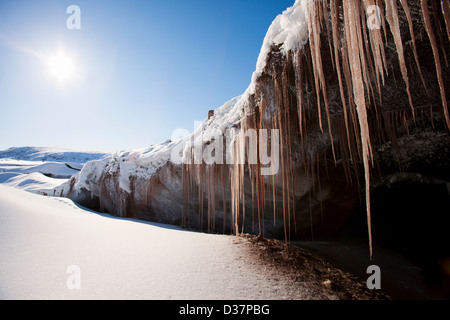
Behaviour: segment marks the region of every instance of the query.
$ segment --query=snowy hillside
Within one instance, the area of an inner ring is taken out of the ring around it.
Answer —
[[[18,148],[11,148],[0,152],[0,183],[11,186],[31,192],[49,195],[53,195],[53,189],[61,184],[82,169],[86,162],[104,158],[110,155],[106,153],[88,152],[51,148],[32,147],[22,147]]]
[[[53,178],[46,176],[41,173],[37,172],[33,172],[28,174],[24,174],[11,172],[0,172],[0,182],[1,184],[13,187],[27,191],[44,195],[53,195],[53,189],[61,184],[64,180]],[[0,166],[1,168],[1,161]]]

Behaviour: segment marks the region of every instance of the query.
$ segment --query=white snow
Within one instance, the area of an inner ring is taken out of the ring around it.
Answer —
[[[54,189],[62,184],[75,174],[79,173],[84,166],[86,162],[101,159],[108,158],[109,154],[105,153],[51,148],[39,147],[22,147],[18,148],[14,147],[0,152],[0,183],[19,188],[28,191],[36,193],[52,195]]]
[[[264,40],[257,62],[255,71],[252,77],[252,83],[250,86],[250,91],[253,91],[253,85],[257,78],[260,76],[266,65],[268,55],[273,45],[281,45],[282,52],[285,54],[291,50],[299,50],[305,45],[308,39],[308,22],[306,13],[307,7],[315,0],[296,0],[295,4],[291,7],[287,8],[284,12],[276,17],[269,28]]]
[[[43,194],[46,195],[53,195],[53,189],[61,184],[61,180],[47,177],[42,174],[37,172],[34,172],[29,174],[9,173],[0,173],[0,183],[30,192]]]
[[[307,289],[292,284],[292,279],[258,261],[247,257],[246,245],[236,237],[198,233],[183,230],[177,227],[116,218],[91,212],[76,205],[69,199],[40,196],[0,184],[0,299],[203,299],[296,299],[307,298]],[[73,277],[80,280],[78,289],[67,285]],[[69,266],[75,266],[79,273],[67,273]]]
[[[11,186],[31,192],[36,193],[51,195],[53,194],[53,190],[79,171],[69,168],[65,163],[57,162],[51,162],[31,161],[7,159],[0,159],[0,183]],[[82,168],[83,164],[72,163],[68,164],[74,168]]]
[[[65,163],[53,162],[36,162],[20,161],[8,160],[0,159],[0,169],[4,172],[13,172],[17,173],[26,174],[38,172],[46,175],[56,177],[67,178],[78,172],[72,168],[78,168],[79,166],[75,164],[72,164],[70,169]]]

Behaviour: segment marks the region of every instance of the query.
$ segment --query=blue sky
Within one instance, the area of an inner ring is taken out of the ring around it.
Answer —
[[[273,19],[294,3],[294,0],[174,0],[170,1],[52,0],[0,0],[0,150],[15,146],[42,146],[114,152],[121,149],[143,148],[169,139],[175,129],[182,128],[193,131],[194,122],[207,118],[208,111],[243,93],[249,84],[265,34]],[[53,76],[46,61],[60,51],[73,62],[74,74],[61,82]],[[67,7],[72,4],[79,6],[81,13],[81,30],[69,30],[66,25]]]

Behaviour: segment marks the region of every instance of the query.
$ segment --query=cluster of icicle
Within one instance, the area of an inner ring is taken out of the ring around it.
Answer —
[[[418,59],[411,14],[406,0],[400,0],[401,9],[395,0],[333,0],[329,1],[309,1],[307,16],[308,20],[309,42],[302,50],[286,54],[283,65],[267,64],[264,73],[271,76],[275,109],[266,92],[257,85],[251,100],[249,110],[241,120],[241,130],[252,129],[280,129],[280,171],[277,175],[265,176],[260,174],[262,163],[244,165],[237,161],[233,164],[184,164],[182,177],[183,183],[183,225],[188,224],[189,211],[192,206],[190,201],[195,195],[198,199],[198,219],[202,223],[206,214],[208,231],[214,230],[216,213],[220,210],[223,216],[223,232],[226,225],[225,221],[229,218],[232,232],[238,233],[244,229],[246,214],[246,201],[251,201],[252,217],[260,232],[264,232],[264,215],[267,209],[267,200],[271,200],[274,223],[277,218],[277,208],[281,210],[286,240],[291,229],[290,224],[293,218],[295,226],[295,170],[297,166],[299,148],[303,153],[302,159],[306,171],[310,173],[317,169],[318,155],[314,159],[308,158],[305,148],[307,137],[307,128],[314,116],[307,113],[313,103],[316,107],[318,124],[323,133],[322,116],[326,116],[327,130],[330,137],[334,162],[339,158],[353,162],[355,169],[357,161],[363,163],[370,251],[372,257],[372,241],[370,199],[370,173],[374,157],[371,140],[368,112],[377,94],[381,101],[381,90],[388,72],[385,50],[385,44],[388,25],[396,47],[400,67],[413,117],[416,113],[411,96],[399,22],[399,10],[403,10],[408,21],[412,42],[412,48],[418,72],[425,86]],[[321,44],[321,35],[327,31],[331,61],[339,84],[342,107],[341,122],[334,121],[330,111],[323,62],[324,51]],[[439,26],[433,27],[427,0],[421,0],[424,25],[433,51],[445,122],[450,129],[450,123],[436,35],[443,41]],[[435,24],[439,23],[438,14],[442,13],[445,21],[447,34],[450,39],[450,6],[448,0],[441,0],[439,4],[433,0],[431,4],[431,11],[435,17]],[[381,28],[367,28],[367,9],[375,5],[381,8]],[[249,157],[249,150],[245,146],[245,138],[236,137],[234,141],[235,157],[241,157],[243,151]],[[392,134],[393,118],[385,115],[386,129],[391,140],[396,138]],[[246,190],[251,189],[251,199],[244,198]],[[335,150],[335,143],[340,139],[339,150]],[[250,185],[245,186],[246,175]],[[295,138],[298,131],[301,139]],[[293,85],[296,92],[292,95]],[[312,99],[309,91],[315,95]],[[276,202],[281,201],[277,207]]]
[[[267,216],[271,216],[274,224],[281,223],[284,227],[284,235],[287,242],[292,230],[296,231],[296,199],[308,194],[311,203],[311,190],[320,190],[320,167],[326,167],[326,150],[321,149],[316,130],[327,137],[335,165],[341,162],[347,183],[351,183],[354,176],[360,186],[359,167],[361,163],[364,174],[370,257],[372,254],[372,240],[370,198],[370,175],[376,155],[373,146],[374,141],[384,144],[388,142],[398,151],[397,139],[400,129],[408,133],[408,116],[418,123],[429,120],[434,127],[432,106],[414,106],[410,90],[409,79],[400,27],[399,11],[402,10],[407,20],[411,37],[411,47],[418,73],[427,91],[419,62],[410,10],[406,0],[399,0],[400,8],[395,0],[336,0],[324,1],[304,0],[308,25],[308,42],[300,49],[283,51],[280,44],[275,44],[267,55],[265,67],[251,86],[251,92],[243,95],[245,112],[240,122],[240,132],[269,132],[273,129],[279,129],[279,142],[267,135],[249,148],[244,134],[235,133],[231,145],[234,160],[232,164],[211,164],[195,161],[195,151],[185,152],[190,155],[192,164],[182,164],[183,210],[181,221],[183,226],[195,225],[210,232],[218,229],[217,221],[221,221],[220,231],[237,234],[245,232],[245,227],[251,224],[251,232],[264,234]],[[166,169],[151,175],[148,181],[129,176],[130,191],[124,190],[120,185],[120,164],[117,169],[102,174],[96,191],[91,189],[91,195],[98,194],[100,212],[107,211],[122,217],[138,217],[139,210],[150,210],[160,197],[166,180],[176,177],[178,173],[176,166],[170,165]],[[423,23],[432,49],[442,104],[441,110],[446,127],[450,129],[450,124],[440,56],[447,62],[441,21],[445,21],[445,30],[450,40],[450,0],[433,1],[418,0],[421,6]],[[381,91],[389,68],[384,50],[389,27],[397,52],[399,66],[411,110],[389,110],[378,113],[376,100],[382,101]],[[265,166],[255,154],[264,150],[272,150],[273,143],[279,143],[280,169],[271,175],[260,174]],[[331,61],[333,71],[339,87],[340,110],[331,110],[327,88],[324,60]],[[383,11],[379,16],[381,28],[367,28],[368,9],[375,5]],[[76,182],[74,178],[69,181],[67,196],[71,197]],[[323,31],[327,35],[329,54],[321,43]],[[191,213],[193,209],[198,211],[198,218],[193,218]],[[136,204],[136,194],[141,196],[141,204]],[[312,214],[310,209],[311,231],[312,236]],[[62,188],[59,196],[65,196]],[[253,157],[257,160],[244,162]],[[305,172],[298,172],[301,166]]]
[[[193,158],[190,164],[182,164],[181,178],[183,191],[182,200],[183,211],[181,221],[183,226],[195,225],[205,230],[238,233],[245,232],[245,226],[251,226],[251,232],[263,234],[270,217],[276,225],[283,225],[286,242],[297,226],[296,215],[298,199],[306,195],[311,199],[311,190],[320,190],[321,167],[327,169],[325,159],[327,150],[320,147],[331,145],[331,153],[335,164],[341,163],[348,184],[356,177],[358,187],[360,183],[359,171],[364,173],[370,253],[372,257],[372,240],[370,198],[370,178],[375,156],[373,141],[390,142],[395,149],[399,130],[409,131],[407,116],[420,122],[427,117],[433,122],[433,110],[414,106],[410,90],[409,77],[400,27],[400,12],[407,20],[411,37],[411,48],[418,74],[427,90],[419,62],[410,10],[406,0],[303,0],[307,20],[308,40],[302,47],[286,51],[281,49],[282,44],[274,44],[267,54],[265,67],[251,85],[252,91],[242,96],[245,111],[240,123],[240,132],[279,129],[279,141],[267,136],[250,150],[244,135],[236,134],[231,146],[235,160],[232,164],[216,164],[196,163]],[[91,195],[98,194],[100,211],[107,211],[123,217],[138,216],[139,210],[151,211],[165,187],[162,182],[177,177],[179,168],[169,164],[168,170],[153,174],[148,180],[130,176],[130,191],[123,190],[119,183],[121,170],[103,174],[97,186],[98,192],[91,187]],[[436,77],[442,101],[441,110],[446,127],[450,128],[449,116],[440,57],[448,64],[443,42],[450,40],[450,0],[416,0],[420,4],[424,28],[427,33],[436,68]],[[385,50],[389,30],[397,51],[399,68],[403,79],[410,108],[408,115],[405,110],[389,110],[379,114],[373,111],[382,100],[381,91],[387,77],[389,68]],[[279,171],[271,175],[262,175],[261,170],[266,167],[257,156],[257,161],[245,163],[238,159],[248,159],[261,150],[271,150],[274,143],[279,143],[280,159]],[[379,16],[381,28],[367,28],[368,9],[375,5],[382,10]],[[339,103],[331,103],[326,78],[337,78]],[[68,189],[68,197],[74,192],[75,180],[71,180]],[[142,203],[138,204],[136,199],[139,195]],[[196,152],[185,152],[193,157]],[[328,40],[326,44],[320,43],[324,38]],[[197,217],[193,217],[192,211],[197,211]],[[440,21],[446,22],[443,29]],[[375,119],[369,115],[378,114]]]
[[[400,67],[413,115],[415,114],[414,107],[410,92],[409,83],[400,29],[397,2],[396,0],[384,0],[384,8],[380,0],[365,0],[359,1],[343,0],[341,6],[337,0],[331,0],[329,7],[331,16],[335,67],[338,75],[345,120],[347,124],[346,105],[341,76],[340,58],[342,60],[345,80],[352,82],[349,87],[353,88],[353,94],[349,94],[350,105],[355,104],[357,111],[365,175],[366,203],[369,234],[370,252],[372,257],[372,243],[370,197],[370,163],[373,158],[367,112],[370,96],[375,94],[371,81],[370,75],[376,74],[376,89],[381,96],[380,79],[384,84],[384,76],[388,69],[385,58],[383,36],[380,29],[375,28],[368,30],[366,26],[368,7],[376,5],[385,12],[380,16],[383,29],[386,34],[386,20],[389,25],[397,50]],[[310,42],[313,49],[311,53],[315,67],[315,74],[319,79],[327,109],[326,88],[321,65],[319,33],[322,23],[316,16],[321,12],[328,12],[324,1],[315,1],[309,15]],[[446,124],[450,129],[450,122],[440,60],[434,32],[431,22],[427,0],[421,0],[421,5],[425,28],[428,34],[433,51]],[[419,64],[412,21],[407,1],[400,0],[401,5],[408,20],[412,42],[413,51],[419,72],[422,78]],[[441,0],[442,13],[446,22],[448,36],[450,37],[449,0]],[[344,37],[339,41],[340,7],[343,11]],[[431,1],[436,23],[438,23],[438,15],[437,4],[435,0]],[[320,91],[318,80],[316,80],[316,90]],[[348,140],[350,137],[348,125],[346,129]],[[436,31],[441,35],[439,26]]]

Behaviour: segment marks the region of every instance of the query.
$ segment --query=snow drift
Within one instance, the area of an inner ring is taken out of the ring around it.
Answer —
[[[186,231],[174,226],[145,223],[96,214],[74,204],[71,200],[39,196],[0,184],[0,251],[2,255],[0,262],[0,299],[140,299],[194,299],[311,299],[310,289],[305,285],[293,286],[291,278],[248,258],[245,249],[229,236],[211,235]],[[69,285],[72,265],[80,272],[79,288],[73,288]]]

